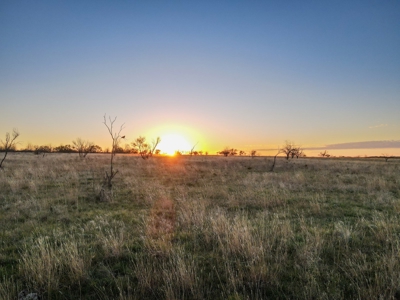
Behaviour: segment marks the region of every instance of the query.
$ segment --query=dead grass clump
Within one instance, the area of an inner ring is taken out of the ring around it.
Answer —
[[[150,211],[146,226],[146,236],[154,239],[161,238],[172,238],[175,229],[176,215],[175,206],[173,201],[167,198],[161,198],[155,202],[153,206]]]
[[[324,233],[318,226],[314,226],[306,223],[305,219],[301,218],[299,227],[300,225],[298,236],[302,242],[297,245],[296,254],[297,259],[299,264],[304,268],[311,269],[318,268],[318,265],[321,260],[321,253],[325,244],[325,240]]]
[[[372,175],[367,178],[366,186],[367,190],[367,191],[372,192],[379,191],[383,191],[387,190],[388,185],[390,185],[386,179],[381,176],[373,175]]]
[[[21,288],[18,281],[12,277],[8,278],[4,277],[0,281],[0,299],[5,300],[13,300],[17,299],[17,296]]]
[[[232,218],[228,217],[225,212],[221,210],[217,210],[213,215],[210,215],[209,220],[211,226],[211,230],[218,242],[221,252],[228,256],[243,257],[247,259],[257,260],[263,250],[262,244],[257,241],[253,236],[252,231],[252,225],[246,215],[237,215]]]
[[[346,248],[348,244],[352,237],[354,229],[353,230],[353,226],[346,224],[342,221],[339,221],[334,224],[334,235],[337,237],[339,241],[344,243],[344,244]]]
[[[104,257],[108,258],[111,257],[119,257],[123,255],[125,251],[126,244],[129,238],[124,222],[111,219],[108,215],[104,216],[98,216],[93,220],[88,222],[83,228],[83,233],[92,235],[94,239],[102,248]]]
[[[199,284],[198,271],[193,257],[187,254],[179,248],[173,251],[168,264],[162,267],[165,293],[166,299],[203,299]]]
[[[206,208],[210,205],[207,200],[201,199],[189,199],[184,196],[176,199],[177,205],[177,223],[182,231],[191,230],[195,232],[201,232],[204,228],[206,220]]]
[[[168,299],[203,299],[198,275],[200,273],[193,257],[180,248],[171,248],[167,255],[163,256],[155,256],[148,252],[138,257],[134,265],[134,273],[138,283],[136,292],[139,298]]]
[[[399,293],[400,278],[398,270],[399,270],[400,266],[398,258],[399,252],[398,245],[392,253],[388,253],[385,255],[378,255],[371,257],[359,250],[350,254],[340,262],[340,268],[343,272],[345,277],[351,284],[353,296],[352,298],[363,299],[395,299],[395,295]]]
[[[30,285],[32,287],[46,293],[51,294],[57,291],[61,288],[60,284],[76,284],[85,279],[92,259],[92,254],[87,252],[82,249],[80,241],[73,237],[65,239],[59,240],[54,236],[52,240],[50,237],[40,237],[30,243],[25,243],[21,251],[21,257],[19,265],[20,273]]]

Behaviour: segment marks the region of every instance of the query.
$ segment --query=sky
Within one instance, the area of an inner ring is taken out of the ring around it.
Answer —
[[[400,1],[378,1],[21,1],[1,0],[0,5],[0,138],[17,127],[20,132],[20,148],[28,144],[69,144],[78,137],[92,141],[105,148],[112,143],[102,117],[116,118],[114,125],[117,129],[122,125],[127,144],[141,135],[150,140],[168,135],[180,136],[197,149],[214,153],[227,147],[245,150],[257,149],[260,153],[272,154],[288,140],[306,149],[305,153],[313,155],[326,149],[332,153],[355,155],[400,155]]]

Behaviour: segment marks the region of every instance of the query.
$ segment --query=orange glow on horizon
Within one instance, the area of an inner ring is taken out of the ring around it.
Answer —
[[[144,136],[149,137],[155,137],[159,136],[161,139],[161,141],[157,147],[160,151],[161,154],[166,154],[172,156],[178,151],[179,151],[185,154],[188,153],[194,146],[194,151],[208,151],[208,141],[205,141],[202,135],[198,130],[182,124],[158,124],[146,132],[144,132]]]
[[[182,136],[178,134],[166,134],[162,136],[161,137],[161,141],[157,148],[160,149],[160,150],[162,154],[166,154],[172,156],[177,152],[175,151],[185,152],[190,151],[191,147],[192,147],[188,141]]]

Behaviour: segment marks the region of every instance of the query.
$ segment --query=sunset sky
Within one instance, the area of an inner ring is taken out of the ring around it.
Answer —
[[[17,1],[5,0],[0,3],[0,139],[15,127],[20,131],[20,148],[28,144],[68,144],[79,137],[108,148],[110,139],[103,123],[103,115],[117,116],[116,125],[126,124],[123,133],[129,143],[141,134],[152,140],[158,136],[178,135],[197,148],[213,154],[227,146],[245,150],[256,149],[271,155],[286,139],[301,145],[310,156],[326,149],[332,153],[355,155],[400,155],[400,1],[118,1]]]

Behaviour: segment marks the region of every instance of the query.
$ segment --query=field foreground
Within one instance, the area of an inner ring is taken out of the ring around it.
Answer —
[[[154,157],[146,161],[136,156],[116,155],[115,162],[118,172],[114,179],[112,194],[108,201],[101,201],[99,196],[105,170],[109,168],[110,155],[92,155],[80,160],[77,154],[50,154],[44,157],[27,154],[14,153],[8,156],[0,173],[0,299],[17,299],[20,292],[36,293],[43,299],[349,299],[400,299],[400,161],[361,159],[318,159],[304,158],[287,161],[279,158],[274,172],[269,172],[273,159],[260,157]]]

